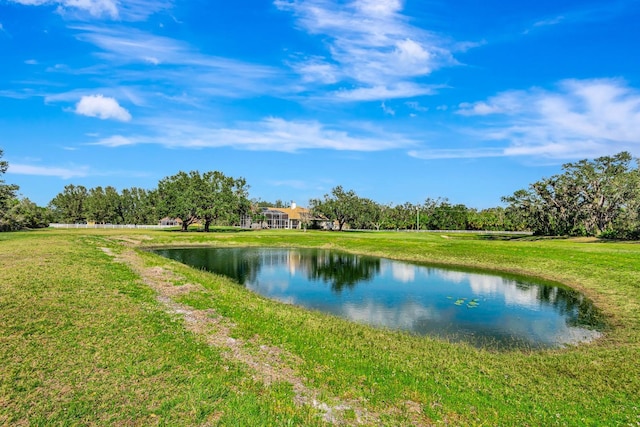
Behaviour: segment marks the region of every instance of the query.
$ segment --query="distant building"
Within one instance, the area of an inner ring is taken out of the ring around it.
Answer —
[[[173,218],[165,217],[160,220],[159,223],[160,226],[182,226],[182,220],[178,218]]]
[[[308,208],[297,207],[296,203],[291,203],[290,208],[266,207],[259,208],[254,212],[244,216],[242,220],[242,227],[247,228],[291,229],[303,229],[305,222],[309,227],[312,223],[323,228],[324,220],[315,218],[311,218],[311,214]]]

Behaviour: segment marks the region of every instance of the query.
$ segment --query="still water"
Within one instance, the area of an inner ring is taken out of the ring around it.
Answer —
[[[577,291],[561,286],[489,274],[446,269],[319,249],[231,248],[165,248],[153,252],[194,267],[230,277],[250,290],[276,300],[330,313],[358,322],[386,328],[445,338],[451,341],[464,341],[480,347],[501,348],[550,348],[590,341],[600,336],[603,325],[601,317],[589,300]]]

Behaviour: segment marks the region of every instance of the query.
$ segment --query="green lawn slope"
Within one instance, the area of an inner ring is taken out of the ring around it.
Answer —
[[[45,230],[0,234],[0,425],[266,425],[576,425],[639,425],[640,414],[640,244],[619,243],[588,240],[421,233],[352,233],[222,230],[212,233],[129,230]],[[148,252],[143,249],[163,245],[323,247],[410,261],[501,271],[561,282],[587,294],[603,312],[609,326],[602,338],[592,343],[558,350],[496,352],[441,340],[376,329],[265,299],[224,278],[187,267]]]

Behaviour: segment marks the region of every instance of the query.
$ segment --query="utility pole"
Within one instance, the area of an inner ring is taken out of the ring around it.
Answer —
[[[419,207],[416,207],[417,212],[416,223],[417,225],[416,232],[418,232],[420,227],[419,224]]]

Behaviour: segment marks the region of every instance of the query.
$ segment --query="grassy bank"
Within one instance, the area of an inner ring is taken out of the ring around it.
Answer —
[[[328,423],[384,425],[638,425],[640,415],[640,244],[571,240],[499,239],[480,236],[393,233],[253,232],[183,233],[160,231],[48,230],[40,232],[0,234],[0,358],[0,424],[49,425],[85,424],[158,425],[317,425]],[[507,271],[558,281],[580,289],[596,302],[607,317],[611,329],[599,341],[574,348],[534,352],[492,352],[442,341],[377,330],[332,317],[273,302],[253,294],[225,278],[198,271],[141,250],[154,245],[279,246],[327,247],[406,260]]]

